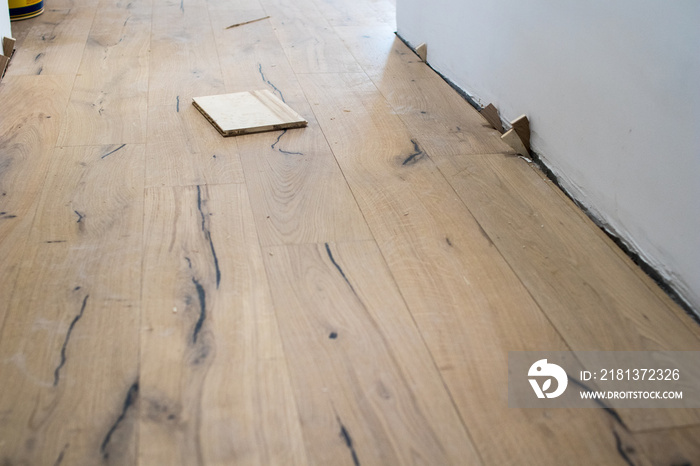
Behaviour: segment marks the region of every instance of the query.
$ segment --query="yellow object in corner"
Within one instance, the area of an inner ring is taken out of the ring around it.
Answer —
[[[9,0],[10,21],[16,21],[31,18],[40,15],[44,10],[43,0]]]

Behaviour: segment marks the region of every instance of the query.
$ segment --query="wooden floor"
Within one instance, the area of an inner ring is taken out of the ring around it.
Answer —
[[[680,465],[700,462],[700,412],[688,410],[514,409],[507,406],[508,350],[700,350],[700,329],[537,170],[513,154],[484,119],[395,37],[395,7],[390,0],[47,0],[43,16],[12,25],[18,48],[0,88],[0,465],[458,464],[463,465]],[[191,97],[261,89],[271,90],[310,122],[308,128],[222,138],[191,104]],[[227,26],[270,15],[268,19],[233,28]]]

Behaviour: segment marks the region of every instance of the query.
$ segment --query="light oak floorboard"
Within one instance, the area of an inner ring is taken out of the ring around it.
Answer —
[[[629,268],[587,225],[589,221],[572,213],[570,207],[517,156],[497,155],[453,157],[440,166],[457,192],[531,294],[570,346],[576,350],[677,350],[699,350],[700,341],[660,299],[634,274],[628,273]],[[698,423],[700,410],[624,410],[625,417],[633,429],[646,429]]]
[[[355,72],[361,71],[360,66],[317,9],[313,0],[302,0],[292,3],[275,0],[262,0],[261,3],[267,13],[271,16],[270,21],[274,26],[279,39],[292,67],[296,73]]]
[[[278,316],[286,353],[292,355],[289,364],[310,461],[315,464],[482,464],[443,384],[431,357],[374,242],[352,242],[265,248],[265,261]]]
[[[143,215],[143,146],[129,146],[105,159],[101,157],[110,147],[59,148],[55,150],[22,268],[0,339],[0,378],[3,386],[0,398],[0,435],[3,460],[11,464],[73,464],[134,463],[136,459],[138,417],[135,411],[138,399],[141,236],[140,232]]]
[[[2,262],[0,269],[0,320],[1,328],[14,288],[19,265],[24,259],[24,246],[30,231],[61,123],[70,92],[72,81],[69,76],[6,76],[0,84],[0,97],[3,107],[0,123],[0,254]]]
[[[488,124],[478,112],[433,71],[387,27],[337,27],[335,30],[367,74],[405,124],[411,133],[433,157],[496,152],[512,152],[511,148],[500,140],[500,134]]]
[[[698,413],[693,410],[516,409],[507,407],[508,351],[547,349],[698,349],[699,328],[543,176],[515,156],[483,118],[394,35],[392,0],[83,0],[51,0],[43,16],[13,24],[18,50],[0,89],[0,464],[496,464],[682,464],[696,460]],[[309,122],[308,128],[223,139],[191,104],[192,96],[258,90],[272,91]],[[268,19],[229,29],[225,27],[269,15]]]
[[[144,261],[141,375],[142,419],[139,459],[141,464],[260,464],[306,464],[297,411],[289,383],[285,354],[282,349],[247,195],[242,185],[230,185],[150,188],[146,192],[146,224],[144,236]]]
[[[635,434],[644,451],[654,466],[677,465],[690,465],[695,464],[700,457],[700,442],[697,441],[700,436],[700,425],[692,426],[662,431],[646,432]]]
[[[591,232],[597,236],[599,240],[607,244],[611,252],[615,254],[629,269],[648,289],[652,293],[657,297],[662,306],[667,308],[679,318],[698,339],[700,339],[700,327],[697,317],[694,319],[683,309],[648,275],[600,228],[592,222],[585,212],[581,209],[560,189],[555,186],[547,177],[543,172],[534,165],[530,163],[530,168],[542,179],[544,183],[550,185],[555,194],[562,199],[563,204],[568,205],[573,213],[581,219],[581,226],[586,225]]]
[[[18,75],[76,75],[91,25],[96,12],[95,7],[85,7],[65,9],[56,9],[54,5],[39,16],[29,21],[20,22],[20,29],[27,29],[26,37],[17,48],[7,72],[7,76]],[[19,23],[13,23],[13,35],[15,27]]]
[[[488,465],[511,461],[517,457],[520,464],[582,464],[582,458],[595,463],[614,463],[618,461],[617,441],[639,451],[625,427],[602,411],[577,409],[576,415],[566,410],[547,411],[507,408],[507,351],[541,349],[566,350],[567,346],[427,155],[416,150],[402,121],[394,113],[365,75],[305,75],[299,79],[313,107],[393,275],[484,462]],[[349,144],[359,134],[363,135],[361,144]],[[587,432],[585,438],[577,434],[582,428]]]
[[[76,78],[59,139],[58,144],[65,146],[102,144],[145,143],[149,62],[148,57],[151,23],[151,2],[111,3],[106,1],[100,4],[100,14],[96,15]]]
[[[221,94],[226,93],[220,67],[219,57],[206,4],[191,6],[187,3],[187,14],[183,14],[179,4],[175,4],[164,6],[160,4],[154,6],[150,46],[149,79],[149,109],[154,106],[170,106],[183,108],[192,104],[192,97]]]
[[[190,102],[173,103],[166,106],[150,106],[148,113],[148,134],[146,176],[146,186],[177,186],[210,185],[230,183],[243,183],[244,177],[235,139],[223,138]]]

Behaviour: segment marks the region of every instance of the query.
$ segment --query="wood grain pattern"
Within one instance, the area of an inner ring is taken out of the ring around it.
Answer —
[[[150,28],[151,8],[149,2],[124,4],[118,3],[106,4],[95,18],[75,81],[67,111],[67,116],[60,133],[59,144],[64,146],[102,144],[145,143],[148,81],[148,47],[150,40]]]
[[[192,98],[199,95],[207,95],[222,94],[226,92],[222,76],[218,53],[206,4],[200,4],[191,8],[187,4],[187,14],[182,13],[185,6],[184,2],[181,10],[179,1],[164,5],[160,3],[154,5],[150,45],[148,102],[150,111],[151,106],[170,106],[183,108],[191,104]]]
[[[10,299],[13,293],[19,265],[23,261],[24,247],[30,231],[61,123],[71,87],[71,80],[67,77],[50,77],[44,76],[18,77],[6,76],[0,87],[0,98],[4,108],[0,121],[0,213],[0,255],[3,259],[0,269],[0,294],[5,299],[0,299],[0,325],[2,325]]]
[[[546,184],[552,187],[552,192],[558,196],[563,205],[567,205],[572,213],[581,219],[581,225],[587,226],[590,234],[595,235],[600,241],[608,246],[612,252],[647,289],[647,291],[655,295],[659,302],[664,307],[677,316],[696,337],[700,340],[700,326],[696,320],[692,317],[666,294],[656,282],[652,279],[600,228],[591,221],[583,210],[582,210],[560,189],[554,185],[541,170],[531,164],[530,167],[533,172]]]
[[[318,74],[300,77],[301,83],[312,104],[319,103],[314,109],[392,273],[484,462],[490,464],[508,462],[517,456],[519,464],[574,464],[583,457],[596,463],[614,463],[620,460],[616,445],[620,442],[640,451],[626,429],[602,411],[585,410],[547,412],[507,408],[507,350],[566,349],[566,345],[475,220],[433,164],[430,156],[412,141],[401,120],[387,107],[376,102],[382,98],[363,75]],[[347,143],[356,134],[363,134],[361,145]],[[585,438],[576,434],[584,425],[587,433]],[[554,450],[548,446],[552,442],[566,447]],[[638,453],[640,464],[644,464],[643,456]],[[549,452],[543,460],[541,451]]]
[[[136,443],[139,360],[138,325],[140,302],[141,223],[143,216],[143,146],[129,146],[106,158],[101,158],[111,147],[58,148],[54,152],[23,265],[0,339],[0,379],[4,381],[0,400],[0,436],[3,440],[3,460],[11,464],[55,464],[60,458],[68,464],[134,463]]]
[[[677,317],[678,312],[673,312],[633,274],[628,274],[629,267],[615,255],[611,255],[607,244],[599,239],[588,224],[589,220],[568,212],[571,208],[545,183],[533,184],[537,176],[520,158],[500,155],[478,157],[457,157],[440,165],[458,194],[466,204],[537,302],[571,347],[577,350],[697,350],[700,341]],[[623,414],[630,428],[637,430],[667,427],[698,422],[699,410],[625,410]],[[585,250],[576,246],[586,244]]]
[[[80,0],[52,0],[43,16],[13,24],[17,51],[0,93],[0,465],[421,464],[683,464],[697,459],[698,410],[508,409],[508,355],[511,350],[700,349],[700,328],[567,199],[500,139],[500,133],[394,35],[394,0]],[[191,97],[258,90],[272,92],[309,122],[306,128],[222,138],[191,104]],[[269,20],[225,28],[269,15]]]
[[[634,277],[624,272],[627,266],[615,256],[608,254],[608,245],[599,240],[582,218],[568,213],[572,208],[562,201],[550,185],[533,181],[539,178],[524,160],[514,157],[495,154],[481,157],[457,157],[440,164],[441,171],[448,177],[461,199],[465,202],[540,305],[570,344],[576,349],[635,350],[697,350],[700,341]],[[565,274],[570,277],[565,283],[553,285],[552,280]],[[575,247],[585,243],[585,250]]]
[[[340,28],[335,28],[349,49],[393,109],[401,118],[411,133],[432,156],[436,157],[466,154],[510,152],[510,147],[494,136],[499,134],[483,120],[470,104],[456,94],[453,89],[428,67],[388,28]]]
[[[346,2],[342,0],[314,0],[314,3],[319,12],[328,22],[332,27],[341,26],[365,26],[363,27],[378,25],[387,26],[396,30],[396,9],[395,2],[388,0],[376,0],[365,2]]]
[[[230,14],[211,15],[212,25],[218,47],[227,52],[220,55],[223,78],[228,92],[239,92],[265,88],[272,92],[306,119],[312,116],[307,102],[296,80],[294,72],[277,37],[275,30],[270,21],[253,23],[243,28],[225,29],[230,17],[240,17],[243,13],[235,12]],[[250,15],[262,14],[264,9],[244,13]],[[232,48],[230,44],[238,44]]]
[[[337,243],[266,248],[265,261],[278,313],[285,352],[296,355],[289,363],[310,462],[317,464],[482,464],[438,375],[437,370],[374,242]]]
[[[302,129],[236,137],[236,141],[244,169],[261,243],[265,245],[369,239],[371,235],[323,134],[316,123],[310,106],[300,87],[272,28],[267,20],[231,30],[224,30],[225,20],[212,18],[220,47],[232,42],[240,45],[223,57],[224,80],[229,91],[265,86],[290,105],[311,123],[308,127]]]
[[[179,108],[177,104],[166,106],[150,106],[148,113],[148,133],[146,179],[146,186],[186,186],[206,184],[241,183],[245,181],[235,141],[223,139],[205,118],[191,105],[185,104]]]
[[[350,190],[319,127],[312,120],[312,125],[305,129],[240,137],[237,141],[245,173],[261,243],[266,245],[371,239],[371,234]]]
[[[285,356],[282,350],[247,196],[243,185],[221,185],[147,189],[143,294],[144,304],[142,343],[141,382],[143,420],[139,455],[141,464],[306,464],[296,408],[289,385]]]
[[[57,9],[53,7],[45,10],[43,14],[30,20],[31,26],[25,40],[23,40],[14,57],[9,75],[63,75],[70,74],[75,75],[78,69],[93,19],[95,15],[95,8],[88,8]]]
[[[311,0],[305,0],[297,2],[285,2],[278,0],[262,0],[261,4],[271,16],[270,21],[273,25],[283,49],[292,67],[296,73],[351,72],[358,72],[362,69],[317,9]]]

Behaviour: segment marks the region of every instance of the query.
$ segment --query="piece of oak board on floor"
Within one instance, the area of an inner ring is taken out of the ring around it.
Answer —
[[[214,126],[222,136],[226,137],[254,133],[303,127],[307,125],[307,121],[267,89],[210,96],[194,97],[193,104]]]
[[[224,29],[225,18],[214,18],[217,41],[222,47],[231,41],[239,45],[224,56],[222,67],[227,89],[233,91],[264,85],[285,101],[310,123],[304,128],[246,135],[234,138],[245,174],[261,245],[312,243],[371,239],[372,237],[352,194],[305,97],[279,43],[273,28],[267,20],[231,30]]]

